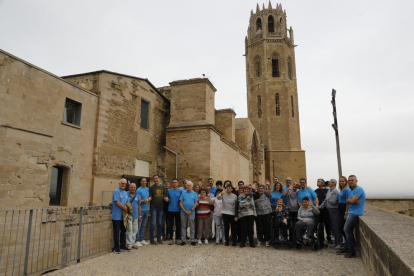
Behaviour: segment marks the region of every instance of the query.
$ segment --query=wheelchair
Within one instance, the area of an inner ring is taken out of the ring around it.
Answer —
[[[294,228],[295,223],[294,222],[289,215],[289,209],[287,206],[286,210],[287,214],[286,213],[287,219],[287,239],[285,240],[280,239],[282,236],[283,231],[280,227],[278,233],[276,233],[275,224],[276,220],[277,222],[278,220],[274,211],[272,214],[270,227],[271,235],[271,244],[275,247],[273,248],[277,249],[279,245],[286,244],[291,248],[293,247],[294,233],[295,233]]]
[[[314,239],[308,242],[307,242],[303,240],[303,235],[308,232],[307,231],[307,227],[305,226],[302,230],[302,237],[296,237],[296,241],[295,243],[296,249],[301,249],[303,245],[304,246],[310,246],[312,251],[316,251],[320,249],[324,248],[324,241],[323,236],[324,238],[323,230],[324,230],[321,219],[320,220],[319,215],[317,215],[315,220],[315,224],[316,226],[314,229],[313,238]],[[296,219],[294,225],[296,225],[296,222],[300,220]]]

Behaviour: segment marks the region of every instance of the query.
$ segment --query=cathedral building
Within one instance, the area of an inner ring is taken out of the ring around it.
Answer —
[[[104,70],[60,77],[35,66],[0,49],[0,210],[62,206],[106,205],[110,202],[113,190],[117,188],[119,179],[123,177],[132,182],[138,182],[140,178],[159,174],[162,180],[175,178],[207,183],[208,178],[224,180],[264,183],[265,179],[277,176],[281,179],[290,176],[295,180],[306,176],[305,153],[301,148],[293,34],[292,28],[287,29],[286,14],[278,4],[276,8],[268,7],[251,14],[245,45],[248,118],[237,118],[234,109],[215,110],[215,93],[219,93],[208,78],[186,79],[171,82],[169,86],[157,88],[147,79]]]

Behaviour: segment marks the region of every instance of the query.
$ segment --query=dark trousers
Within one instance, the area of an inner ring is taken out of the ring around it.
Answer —
[[[346,235],[344,230],[345,220],[344,218],[346,210],[346,203],[339,203],[338,207],[339,211],[339,230],[343,237],[346,239]]]
[[[176,228],[175,238],[176,240],[180,240],[181,238],[181,225],[180,212],[169,212],[168,210],[167,215],[167,219],[168,223],[167,224],[168,228],[168,232],[172,241],[173,237],[173,232],[174,222],[175,220],[175,230]]]
[[[120,248],[120,244],[122,246],[126,246],[126,229],[124,225],[123,220],[113,220],[113,226],[114,244],[114,248]]]
[[[240,221],[238,220],[235,224],[237,239],[238,242],[240,242],[241,236],[242,236],[241,231]]]
[[[257,236],[259,241],[264,242],[269,241],[270,237],[270,229],[271,213],[263,215],[258,215],[256,219],[256,226]]]
[[[224,224],[225,232],[225,236],[226,242],[229,242],[229,231],[231,227],[231,233],[234,245],[237,241],[237,237],[236,233],[234,217],[233,215],[223,214],[222,215]]]
[[[254,245],[253,235],[254,233],[254,224],[255,216],[251,215],[250,216],[246,216],[242,217],[239,219],[240,223],[241,237],[240,243],[243,244],[247,243],[246,242],[247,236],[249,239],[249,241],[250,245]]]
[[[326,209],[328,208],[324,208],[320,210],[320,216],[319,216],[322,223],[325,228],[325,230],[327,237],[328,242],[331,242],[331,222],[328,210]],[[319,238],[323,239],[322,240],[323,242],[324,238],[323,236]],[[323,234],[323,231],[322,232]]]
[[[287,230],[288,226],[284,223],[281,221],[275,221],[274,224],[274,236],[277,241],[279,238],[279,231],[281,227],[282,229],[282,233],[283,237],[287,238]]]

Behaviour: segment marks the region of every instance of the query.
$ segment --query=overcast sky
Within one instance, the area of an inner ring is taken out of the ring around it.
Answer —
[[[281,2],[287,13],[287,24],[294,29],[299,101],[302,147],[306,152],[308,183],[315,187],[317,178],[334,178],[338,176],[331,101],[331,88],[337,89],[337,108],[343,171],[344,175],[356,174],[362,187],[372,196],[382,193],[386,195],[414,195],[414,181],[411,174],[414,170],[414,34],[414,0],[376,1],[320,1],[296,0]],[[216,86],[216,109],[233,108],[239,117],[247,117],[244,45],[251,10],[256,10],[256,1],[198,1],[192,0],[124,1],[88,0],[46,1],[0,0],[0,48],[39,67],[61,76],[103,69],[150,79],[156,87],[166,86],[170,81],[199,77],[205,74]]]

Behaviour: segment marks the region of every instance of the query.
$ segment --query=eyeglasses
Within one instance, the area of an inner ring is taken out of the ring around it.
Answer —
[[[286,180],[286,182],[291,182],[291,180]]]

